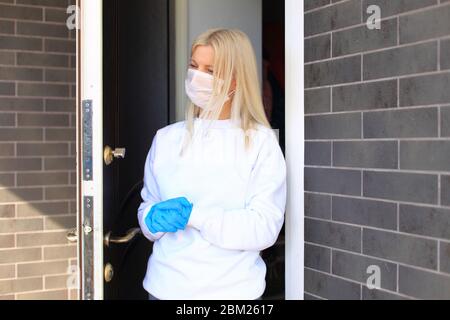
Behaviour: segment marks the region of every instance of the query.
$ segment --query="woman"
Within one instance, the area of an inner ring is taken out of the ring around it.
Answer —
[[[141,194],[143,200],[138,210],[138,220],[144,235],[154,243],[143,285],[153,299],[256,299],[262,295],[265,289],[266,266],[259,252],[275,243],[283,224],[286,199],[286,164],[275,134],[268,123],[264,110],[259,86],[255,55],[248,37],[242,31],[230,29],[211,29],[198,37],[191,49],[191,59],[185,83],[186,92],[191,101],[186,111],[186,120],[177,122],[158,130],[154,138],[146,159],[144,171],[144,184]]]

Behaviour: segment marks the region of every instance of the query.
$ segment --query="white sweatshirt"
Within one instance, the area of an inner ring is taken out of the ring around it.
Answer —
[[[195,132],[201,136],[193,140],[184,157],[178,156],[185,130],[185,120],[175,123],[158,130],[152,142],[144,167],[144,184],[141,194],[143,200],[138,209],[138,220],[144,236],[154,242],[153,251],[149,259],[143,285],[148,292],[160,299],[204,299],[208,300],[223,299],[255,299],[262,295],[265,289],[266,266],[259,252],[273,245],[276,241],[283,224],[286,199],[286,164],[275,134],[272,130],[261,125],[251,132],[252,148],[246,153],[244,146],[243,130],[236,126],[230,119],[209,121],[196,118],[194,122]],[[145,223],[145,218],[154,203],[183,196],[194,204],[186,229],[175,232],[163,232],[151,233]]]

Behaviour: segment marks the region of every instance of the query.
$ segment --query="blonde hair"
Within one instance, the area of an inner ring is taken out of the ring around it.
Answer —
[[[220,102],[225,100],[230,89],[233,76],[236,78],[236,90],[232,98],[231,113],[231,119],[236,123],[240,123],[241,128],[245,134],[245,148],[249,148],[250,142],[249,133],[251,129],[255,129],[258,123],[266,127],[271,128],[265,113],[263,105],[259,81],[255,53],[248,37],[245,33],[237,29],[228,29],[217,28],[210,29],[200,35],[193,43],[191,49],[191,57],[198,46],[210,46],[214,49],[213,88],[213,98],[209,105]],[[183,153],[187,145],[192,138],[194,126],[193,122],[195,118],[201,118],[213,120],[217,120],[223,108],[223,103],[212,112],[203,110],[189,101],[185,114],[186,122],[186,132],[185,139],[181,153]],[[218,78],[224,80],[223,85],[219,90]]]

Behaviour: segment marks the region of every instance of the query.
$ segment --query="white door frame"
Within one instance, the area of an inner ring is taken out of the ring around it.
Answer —
[[[77,4],[81,10],[79,19],[80,25],[80,30],[77,29],[77,52],[80,56],[77,60],[77,74],[79,87],[77,91],[77,127],[76,131],[77,141],[77,211],[78,241],[81,246],[78,256],[80,269],[79,286],[81,299],[88,299],[103,300],[103,294],[103,170],[103,54],[102,15],[103,0],[78,0]],[[92,128],[91,133],[92,138],[91,145],[92,157],[90,175],[86,176],[85,159],[90,158],[83,154],[81,147],[84,143],[84,112],[86,106],[83,102],[90,101],[91,119]]]
[[[102,87],[103,69],[102,8],[103,0],[78,0],[77,4],[81,7],[80,24],[81,29],[79,47],[77,43],[77,51],[81,56],[77,61],[77,75],[82,85],[77,91],[77,152],[81,150],[82,101],[92,100],[92,180],[84,180],[83,156],[79,154],[77,158],[77,208],[78,216],[77,220],[79,240],[84,248],[89,235],[93,235],[93,249],[92,273],[93,289],[92,296],[86,296],[85,288],[90,285],[85,283],[84,277],[80,273],[80,297],[84,299],[103,299],[103,165],[102,108],[103,104]],[[304,283],[304,202],[303,176],[304,160],[304,89],[303,8],[303,1],[295,0],[285,0],[285,112],[286,152],[288,193],[285,226],[285,296],[287,300],[303,299]],[[187,40],[187,0],[176,0],[176,65],[177,75],[184,75],[189,51]],[[177,76],[176,84],[177,118],[183,117],[184,111],[180,109],[184,104],[183,77]],[[82,227],[90,222],[84,220],[85,196],[93,197],[93,214],[91,224],[92,231],[85,233]],[[81,273],[84,265],[83,249],[78,255]]]

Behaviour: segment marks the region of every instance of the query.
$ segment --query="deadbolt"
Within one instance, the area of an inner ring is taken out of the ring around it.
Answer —
[[[114,158],[124,158],[125,156],[125,148],[116,148],[114,151],[110,146],[106,145],[104,149],[104,161],[106,165],[108,165],[113,162]]]
[[[104,277],[106,282],[110,282],[112,279],[114,275],[114,273],[113,266],[109,263],[108,262],[105,266],[104,271]]]

